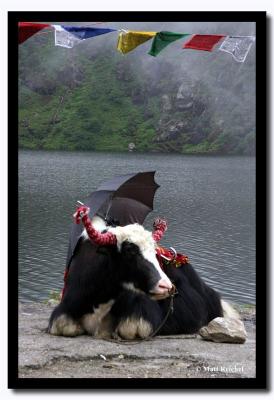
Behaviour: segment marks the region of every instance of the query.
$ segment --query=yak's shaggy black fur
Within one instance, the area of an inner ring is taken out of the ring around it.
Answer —
[[[51,316],[49,326],[50,328],[54,319],[64,314],[75,320],[79,320],[84,314],[91,313],[99,305],[107,302],[112,299],[116,299],[123,290],[123,283],[134,283],[135,287],[146,293],[148,293],[160,279],[160,275],[150,263],[142,257],[136,244],[126,242],[122,244],[120,253],[115,246],[99,247],[90,243],[90,241],[81,239],[77,247],[75,254],[72,259],[69,270],[66,290],[62,302],[56,307]]]
[[[120,253],[115,245],[106,247],[92,245],[88,240],[81,240],[71,263],[69,271],[66,291],[63,300],[54,310],[50,318],[48,330],[50,333],[53,322],[61,316],[65,315],[77,323],[86,314],[92,313],[99,304],[106,303],[112,299],[115,301],[109,313],[111,318],[113,332],[121,322],[129,320],[137,321],[141,319],[149,323],[152,332],[160,325],[168,310],[170,298],[159,300],[151,298],[149,291],[161,277],[149,261],[143,258],[137,246],[133,243],[123,242]],[[194,333],[207,324],[213,319],[223,315],[220,296],[201,279],[190,264],[185,264],[178,268],[170,265],[165,267],[165,273],[176,286],[178,293],[174,299],[174,312],[169,317],[159,333],[167,335],[171,334]],[[132,288],[128,288],[124,283],[133,283]]]
[[[163,327],[160,329],[159,334],[165,335],[176,334],[188,334],[197,332],[201,327],[206,325],[214,318],[223,316],[222,308],[219,294],[203,282],[190,264],[185,264],[180,267],[168,266],[164,269],[166,274],[176,286],[178,293],[174,298],[174,310],[167,320]],[[158,327],[168,311],[170,300],[169,298],[157,301],[144,294],[134,293],[124,290],[119,296],[112,308],[111,313],[115,316],[116,324],[120,320],[132,317],[136,320],[142,318],[150,322],[154,331]]]

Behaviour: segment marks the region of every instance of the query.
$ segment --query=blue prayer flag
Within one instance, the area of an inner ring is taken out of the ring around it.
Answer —
[[[72,34],[81,40],[100,35],[115,31],[117,31],[115,29],[105,28],[82,27],[81,27],[61,25],[63,29],[64,29]]]

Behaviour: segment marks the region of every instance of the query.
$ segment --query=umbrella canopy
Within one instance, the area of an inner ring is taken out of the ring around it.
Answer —
[[[90,218],[97,214],[103,218],[109,223],[113,221],[122,226],[134,223],[143,224],[146,217],[153,209],[153,202],[155,193],[159,186],[154,180],[155,170],[148,172],[142,172],[113,177],[113,178],[103,183],[84,200],[84,204],[90,208]],[[78,242],[83,230],[83,226],[79,225],[73,224],[70,231],[68,252],[67,257],[67,268],[69,265],[72,257],[75,251]]]

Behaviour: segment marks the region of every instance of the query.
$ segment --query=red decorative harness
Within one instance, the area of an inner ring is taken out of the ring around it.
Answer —
[[[64,272],[63,281],[64,281],[64,285],[61,292],[60,297],[61,302],[64,296],[65,290],[66,292],[67,283],[67,279],[69,270],[67,266]]]
[[[159,263],[162,269],[163,269],[164,266],[172,266],[177,268],[182,266],[184,264],[188,263],[189,261],[188,257],[186,255],[177,253],[172,249],[168,249],[157,245],[156,250],[156,256]]]
[[[159,263],[162,269],[166,265],[174,266],[177,268],[184,264],[188,263],[188,258],[186,255],[177,253],[173,248],[168,249],[158,245],[156,248],[156,256]],[[159,218],[158,218],[154,221],[153,228],[154,226],[154,231],[152,235],[154,240],[159,243],[164,233],[167,229],[167,222]]]

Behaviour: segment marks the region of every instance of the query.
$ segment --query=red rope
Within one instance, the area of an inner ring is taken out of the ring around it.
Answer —
[[[74,215],[75,221],[78,224],[82,221],[83,224],[91,241],[95,242],[96,244],[103,245],[115,245],[117,242],[116,236],[112,233],[111,232],[107,232],[103,234],[95,229],[94,228],[88,214],[90,210],[89,208],[85,206],[80,206],[82,207],[79,207]]]
[[[158,218],[156,219],[155,220],[153,226],[154,227],[154,231],[152,235],[154,240],[157,242],[159,242],[161,239],[163,235],[167,229],[167,223],[165,220]]]

